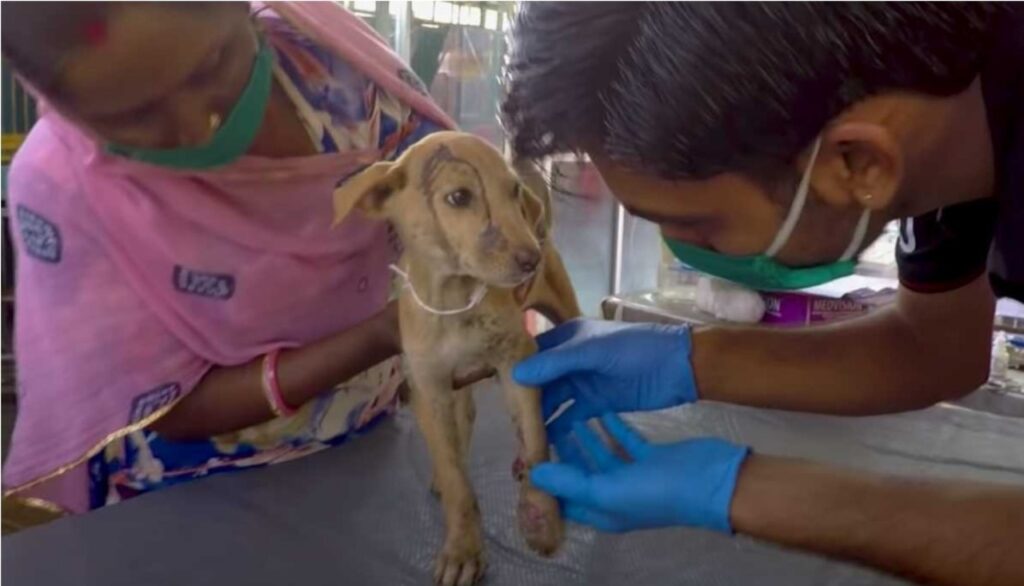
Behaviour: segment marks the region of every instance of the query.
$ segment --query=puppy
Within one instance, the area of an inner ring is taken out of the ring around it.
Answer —
[[[518,436],[520,454],[512,469],[520,484],[519,527],[530,547],[545,556],[554,552],[564,538],[556,500],[530,485],[528,470],[549,458],[539,390],[520,386],[511,377],[512,366],[537,350],[524,324],[522,309],[535,308],[556,324],[581,315],[560,256],[547,238],[552,222],[548,194],[539,181],[531,190],[492,145],[468,133],[442,132],[428,136],[410,148],[396,161],[375,163],[336,190],[334,200],[336,224],[356,208],[370,217],[391,221],[401,238],[405,251],[396,269],[405,281],[399,300],[400,331],[411,381],[411,404],[432,459],[434,488],[441,498],[447,535],[435,566],[435,582],[447,586],[473,584],[485,570],[479,510],[466,470],[475,409],[470,390],[453,391],[453,381],[469,373],[496,371]]]

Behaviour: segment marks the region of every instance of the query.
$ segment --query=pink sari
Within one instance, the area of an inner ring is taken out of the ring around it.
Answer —
[[[107,444],[158,419],[191,390],[212,366],[242,364],[272,349],[299,346],[355,325],[379,311],[387,301],[391,252],[384,225],[353,217],[332,231],[331,192],[341,180],[382,157],[377,148],[288,159],[245,157],[227,167],[207,172],[183,172],[139,164],[106,155],[94,141],[51,112],[38,121],[9,171],[11,203],[19,255],[15,331],[19,386],[19,415],[3,477],[4,493],[77,512],[87,509],[85,462]],[[333,3],[280,2],[271,7],[295,29],[359,69],[379,87],[438,124],[449,128],[455,125],[431,100],[386,43],[358,18]]]

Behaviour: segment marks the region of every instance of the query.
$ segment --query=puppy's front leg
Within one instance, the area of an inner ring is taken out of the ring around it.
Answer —
[[[454,391],[454,406],[460,462],[464,470],[468,466],[470,455],[470,447],[476,412],[473,394],[473,386]]]
[[[550,555],[559,547],[563,538],[563,526],[557,502],[553,497],[533,487],[529,480],[529,471],[536,465],[549,459],[548,443],[543,418],[539,389],[520,386],[512,379],[511,371],[514,364],[537,351],[535,342],[525,333],[505,359],[509,361],[499,367],[499,375],[507,403],[519,438],[522,469],[517,472],[521,485],[518,514],[520,529],[531,548],[543,555]]]
[[[471,439],[476,413],[472,386],[454,390],[454,408],[457,444],[459,452],[459,460],[464,469],[468,467]],[[431,492],[436,495],[440,494],[438,482],[435,477],[431,484]]]
[[[439,493],[445,518],[446,538],[435,566],[435,583],[445,586],[469,586],[481,577],[485,568],[479,509],[465,470],[465,465],[460,453],[458,426],[456,421],[454,395],[447,377],[436,376],[429,365],[410,364],[413,379],[412,406],[432,460],[435,486]]]

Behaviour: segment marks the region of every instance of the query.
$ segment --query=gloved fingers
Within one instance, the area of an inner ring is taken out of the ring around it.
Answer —
[[[534,467],[530,474],[530,480],[534,486],[554,496],[564,499],[567,505],[574,503],[585,505],[592,505],[591,480],[582,468],[568,464],[554,463],[543,463]]]
[[[650,444],[638,433],[634,429],[624,422],[618,414],[614,413],[607,413],[600,418],[603,426],[609,434],[626,452],[632,459],[637,460],[643,459],[649,452],[650,448]]]
[[[585,346],[571,344],[557,347],[537,353],[518,363],[512,370],[512,375],[515,381],[521,385],[535,387],[545,385],[562,377],[581,370],[586,370],[590,361],[594,360]]]
[[[567,519],[576,523],[590,526],[602,531],[620,533],[623,529],[619,523],[609,515],[592,507],[588,507],[574,503],[567,503],[563,509],[563,516]]]
[[[596,471],[605,472],[612,470],[620,466],[622,462],[612,454],[609,448],[585,422],[578,421],[573,424],[573,434]]]
[[[569,464],[585,470],[588,465],[587,459],[579,444],[571,434],[566,434],[553,440],[554,447],[560,463]]]
[[[543,389],[541,395],[542,412],[544,420],[547,421],[561,406],[572,398],[573,393],[573,389],[572,385],[565,381],[556,381]]]
[[[557,438],[571,434],[573,423],[577,421],[585,421],[597,414],[591,406],[585,401],[581,400],[577,400],[569,406],[559,415],[548,423],[546,427],[549,438]]]
[[[549,350],[569,340],[577,333],[584,323],[582,320],[573,320],[557,326],[536,336],[535,340],[540,351]]]

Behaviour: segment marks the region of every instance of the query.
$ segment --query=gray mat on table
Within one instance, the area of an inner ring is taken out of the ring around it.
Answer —
[[[267,468],[218,476],[148,495],[94,513],[3,538],[3,582],[8,586],[105,585],[331,585],[346,584],[429,585],[434,555],[443,538],[440,506],[429,492],[429,461],[409,413],[403,413],[356,440],[313,456]],[[683,529],[606,536],[574,525],[561,552],[546,560],[527,550],[515,527],[516,488],[510,477],[514,439],[497,390],[485,387],[477,392],[478,415],[470,473],[481,503],[490,567],[484,585],[741,585],[892,585],[904,582],[863,568],[754,541]],[[1024,419],[1004,417],[947,406],[902,415],[854,419],[794,414],[704,403],[631,419],[655,438],[672,439],[688,435],[716,434],[769,453],[790,454],[855,467],[891,472],[1024,483]]]

